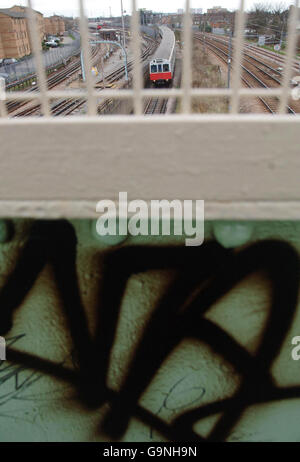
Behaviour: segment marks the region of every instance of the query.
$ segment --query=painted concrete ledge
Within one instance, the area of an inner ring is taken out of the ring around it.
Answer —
[[[130,199],[205,199],[207,218],[299,218],[300,189],[299,184],[300,160],[300,117],[284,116],[229,116],[177,116],[171,115],[146,117],[122,116],[89,117],[11,120],[5,119],[0,120],[0,200],[0,212],[1,216],[93,216],[96,202],[102,199],[117,199],[119,192],[126,191]]]

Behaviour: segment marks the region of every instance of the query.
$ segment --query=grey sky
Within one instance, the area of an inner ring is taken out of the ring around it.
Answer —
[[[46,15],[50,15],[54,13],[68,15],[76,15],[78,11],[77,4],[77,0],[33,0],[34,8]],[[92,16],[104,15],[109,16],[111,8],[112,15],[120,15],[120,0],[86,0],[85,2],[87,15]],[[138,5],[140,7],[162,12],[174,12],[183,7],[184,0],[139,0]],[[229,9],[234,9],[239,5],[239,0],[191,0],[191,8],[203,8],[203,11],[216,5],[220,5]],[[5,8],[10,7],[16,4],[25,5],[27,4],[26,0],[0,0],[0,8]],[[273,4],[283,3],[287,6],[294,2],[291,0],[271,0],[267,3],[275,3]],[[246,8],[250,7],[255,3],[263,2],[260,0],[246,0]],[[130,12],[131,0],[123,0],[124,5],[124,9]]]

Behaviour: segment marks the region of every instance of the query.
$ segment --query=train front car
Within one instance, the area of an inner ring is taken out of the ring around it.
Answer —
[[[170,61],[169,61],[165,59],[156,59],[151,61],[150,66],[150,80],[155,83],[158,84],[165,84],[165,83],[169,84],[172,80],[172,70],[170,65]]]
[[[153,57],[150,63],[149,71],[150,81],[155,85],[164,85],[171,86],[174,75],[175,59],[175,36],[173,32],[169,28],[165,26],[161,26],[160,31],[162,39],[160,44]]]

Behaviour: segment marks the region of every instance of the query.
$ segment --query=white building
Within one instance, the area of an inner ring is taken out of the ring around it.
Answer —
[[[202,14],[203,10],[202,8],[191,8],[190,10],[192,15],[197,14]],[[178,15],[180,15],[184,14],[184,9],[178,9],[177,12]]]
[[[194,15],[198,14],[196,15],[202,14],[203,10],[202,8],[192,8],[191,10],[191,14],[196,14]]]

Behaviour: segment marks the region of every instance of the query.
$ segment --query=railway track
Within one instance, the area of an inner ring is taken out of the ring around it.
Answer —
[[[30,79],[35,79],[37,78],[36,74],[30,74],[25,77],[15,81],[6,85],[6,91],[17,86],[22,84],[26,81]],[[79,51],[75,53],[68,58],[67,59],[68,62],[71,62],[73,57],[77,56],[78,57],[80,53],[80,49]],[[51,78],[55,79],[55,76],[58,75],[58,71],[51,73],[51,77],[48,80],[48,82],[51,82]],[[95,29],[93,29],[89,28],[90,32],[95,32]],[[78,62],[80,65],[80,62],[77,58],[77,67],[76,71],[78,68]],[[117,31],[122,32],[122,30],[120,29],[116,29]],[[128,34],[128,31],[126,31],[126,34]],[[79,34],[78,30],[77,33]],[[35,90],[30,90],[33,91]]]
[[[250,50],[255,54],[257,54],[267,58],[270,60],[272,60],[281,66],[285,65],[285,60],[284,56],[280,56],[271,51],[266,50],[262,48],[260,48],[254,45],[246,44],[245,47]],[[300,73],[300,62],[297,60],[293,60],[293,62],[292,69],[296,72]]]
[[[51,76],[47,80],[48,89],[52,89],[63,82],[70,77],[75,73],[78,72],[81,66],[79,58],[77,60],[55,75]],[[11,101],[7,103],[7,108],[9,114],[13,112],[28,104],[28,101]],[[36,105],[33,107],[28,108],[21,112],[17,114],[17,116],[22,115],[22,116],[31,115],[38,109],[41,105]],[[92,59],[95,60],[98,54],[99,50],[92,50]],[[38,85],[33,88],[26,90],[30,93],[33,92],[33,93],[37,91]]]
[[[144,109],[144,114],[146,115],[163,114],[167,111],[166,110],[168,99],[162,98],[152,98],[147,101],[147,102]]]
[[[110,85],[115,83],[123,77],[125,73],[125,66],[123,65],[118,68],[105,77],[105,85],[109,84]],[[146,36],[146,38],[148,45],[141,55],[141,63],[146,62],[148,58],[153,52],[157,45],[156,41]],[[70,108],[67,107],[66,111],[60,110],[58,115],[72,115],[73,112],[77,110],[87,102],[83,99],[77,102],[72,109],[72,105]],[[97,106],[97,112],[100,114],[105,113],[112,103],[113,102],[111,99],[107,99]],[[130,60],[127,64],[128,72],[130,72],[133,68],[134,61]],[[97,85],[104,83],[103,79],[100,79],[97,83]]]
[[[146,37],[148,44],[147,48],[142,52],[141,57],[141,61],[144,62],[146,61],[148,57],[152,54],[155,49],[157,45],[157,41],[149,37]],[[122,66],[117,69],[110,74],[109,75],[109,80],[106,76],[104,81],[111,83],[115,82],[115,81],[120,79],[124,74],[125,70],[125,66],[122,65]],[[133,68],[134,61],[130,60],[127,64],[128,72],[130,72]],[[96,83],[98,84],[103,83],[103,79],[101,79]]]
[[[244,51],[243,56],[243,60],[241,64],[242,70],[242,74],[241,78],[245,86],[252,88],[258,87],[265,88],[275,88],[281,86],[281,73],[278,69],[274,68],[267,63],[262,61],[257,57],[255,57]],[[210,48],[211,51],[227,65],[229,56],[228,51],[228,45],[227,41],[213,38],[207,38],[207,34],[204,40],[202,35],[195,34],[195,38]],[[272,114],[276,113],[278,103],[278,99],[275,97],[258,97],[258,99],[262,105],[264,111]],[[296,110],[292,106],[287,106],[287,111],[291,114],[295,114]]]
[[[81,108],[86,102],[86,98],[82,98],[78,99],[65,99],[52,104],[51,109],[53,116],[65,116],[70,115]],[[125,66],[123,65],[105,77],[105,81],[106,85],[115,83],[122,78],[125,72]],[[149,37],[146,37],[147,46],[141,56],[142,62],[145,62],[152,53],[157,45],[156,41]],[[22,111],[17,113],[14,117],[23,117],[38,114],[40,107],[39,103]],[[48,79],[48,88],[52,88],[66,79],[72,74],[66,71],[60,75],[58,79],[49,83]],[[129,61],[127,66],[129,72],[133,69],[133,60]],[[107,101],[98,106],[98,112],[101,113],[101,107],[107,106]],[[93,58],[94,64],[97,59],[97,50],[93,50],[94,52]],[[80,67],[80,61],[76,68],[71,69],[72,73],[77,72]],[[97,83],[97,85],[104,83],[102,78]],[[23,101],[21,105],[24,105]]]
[[[247,49],[256,55],[261,56],[261,58],[266,58],[269,60],[267,61],[272,61],[277,64],[281,66],[283,66],[285,62],[285,57],[273,52],[249,43],[245,42],[244,47],[246,49]],[[222,43],[227,43],[229,42],[229,38],[224,36],[222,38],[219,36],[213,34],[209,34],[209,36],[213,37],[215,41],[224,42]],[[292,67],[294,71],[299,73],[300,71],[300,60],[294,59],[293,62],[293,67]],[[207,37],[208,37],[208,34],[202,34]],[[234,38],[233,41],[234,43]]]

